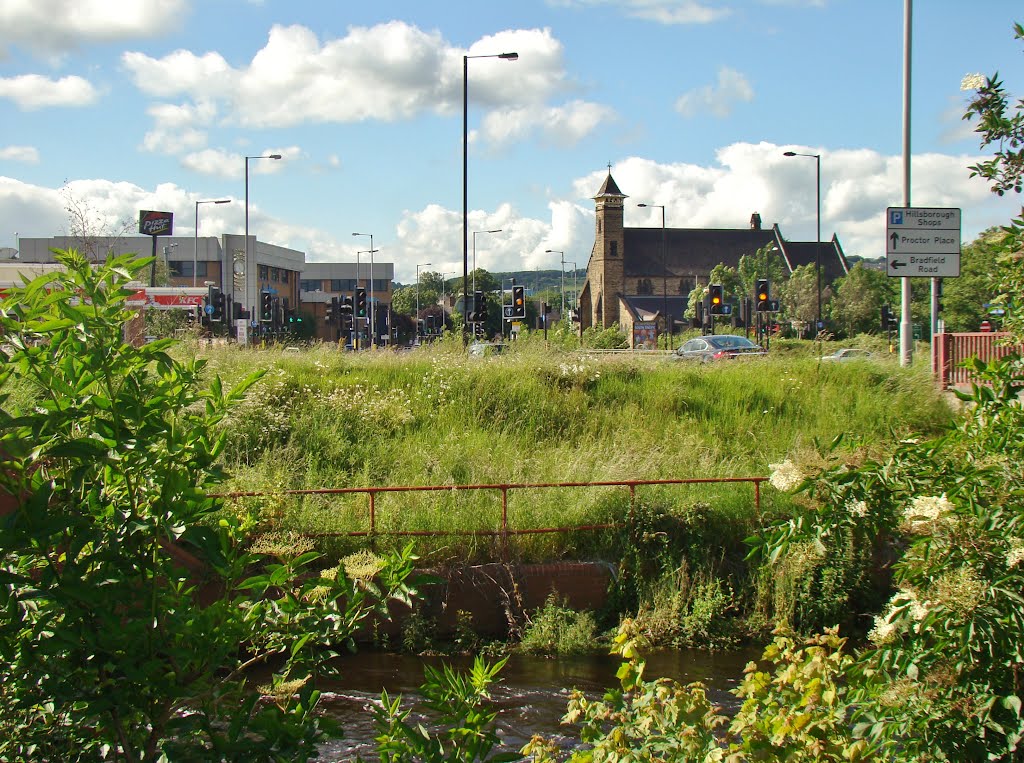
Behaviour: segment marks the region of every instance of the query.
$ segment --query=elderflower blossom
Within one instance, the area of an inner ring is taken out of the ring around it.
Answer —
[[[805,478],[799,468],[791,461],[788,459],[780,463],[768,465],[772,472],[769,481],[776,489],[784,492],[788,492],[800,485]]]
[[[965,617],[971,614],[977,607],[982,600],[987,590],[987,585],[972,568],[964,566],[941,576],[934,586],[934,594],[937,602],[952,613]]]
[[[944,516],[953,511],[954,507],[944,493],[940,496],[920,496],[913,499],[910,505],[905,508],[904,515],[912,531],[927,529]]]
[[[868,506],[865,500],[859,500],[857,501],[848,503],[846,507],[850,514],[857,517],[865,517],[868,512]]]
[[[896,623],[890,621],[888,615],[884,616],[874,616],[874,626],[870,631],[868,635],[869,640],[877,646],[881,646],[891,641],[897,632],[897,627]]]
[[[1024,539],[1012,536],[1009,540],[1009,548],[1006,555],[1006,564],[1008,568],[1012,568],[1024,561]]]
[[[979,73],[974,73],[963,76],[960,87],[961,91],[977,90],[985,86],[987,79],[985,76]]]

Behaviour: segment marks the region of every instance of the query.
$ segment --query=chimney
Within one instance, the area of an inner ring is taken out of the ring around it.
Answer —
[[[761,230],[761,217],[758,212],[754,212],[751,216],[750,221],[750,226],[752,230]]]

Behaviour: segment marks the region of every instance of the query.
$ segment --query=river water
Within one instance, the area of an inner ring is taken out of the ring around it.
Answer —
[[[594,697],[599,697],[606,688],[619,685],[614,673],[622,661],[609,655],[562,658],[546,658],[513,654],[490,692],[500,712],[496,728],[508,750],[517,750],[537,732],[568,746],[575,736],[559,725],[571,690],[577,688]],[[341,664],[341,677],[333,684],[323,686],[322,708],[344,726],[346,738],[329,742],[321,748],[321,761],[352,761],[360,754],[366,761],[377,760],[372,741],[374,733],[370,708],[379,701],[381,691],[386,690],[391,697],[402,694],[404,706],[413,705],[419,698],[418,688],[423,682],[423,665],[428,664],[438,667],[445,663],[458,667],[468,667],[473,663],[470,657],[418,657],[375,652],[366,652],[344,658]],[[683,683],[702,681],[708,689],[709,699],[731,715],[740,703],[731,692],[742,680],[744,665],[760,656],[759,648],[725,652],[686,650],[659,651],[646,656],[645,678],[669,677]]]

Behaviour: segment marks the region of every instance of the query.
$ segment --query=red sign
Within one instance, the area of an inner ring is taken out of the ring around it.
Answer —
[[[168,235],[172,235],[173,219],[173,213],[169,212],[151,211],[140,211],[139,222],[139,233],[152,236]]]
[[[145,307],[160,309],[193,308],[202,306],[205,298],[205,294],[187,294],[183,293],[169,294],[149,294],[145,289],[140,289],[125,300],[129,306],[138,307],[147,306]]]
[[[984,332],[992,332],[992,326],[989,320],[983,320],[980,325],[979,331]]]

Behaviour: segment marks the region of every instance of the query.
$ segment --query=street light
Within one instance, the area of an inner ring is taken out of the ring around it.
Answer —
[[[356,253],[357,261],[355,289],[353,291],[353,307],[355,302],[356,291],[359,287],[360,254],[367,253],[371,255],[371,268],[370,279],[372,282],[372,268],[373,254],[378,250],[358,250]],[[359,335],[358,326],[358,319],[353,311],[353,331],[354,335],[353,342],[353,346],[359,350],[359,344],[358,339]],[[367,319],[368,334],[372,334],[372,330],[369,329],[372,312],[370,317],[369,315]],[[372,301],[371,303],[371,312],[372,310]],[[371,345],[373,340],[371,339]]]
[[[506,53],[486,55],[464,55],[463,78],[463,228],[463,305],[464,313],[468,298],[466,287],[469,283],[468,268],[469,253],[468,216],[468,59],[473,58],[499,58],[512,61],[518,60],[518,55],[515,51]],[[464,343],[468,343],[468,336],[469,326],[468,321],[463,321],[463,337]]]
[[[250,254],[249,231],[249,159],[264,159],[279,160],[283,157],[279,154],[255,156],[245,156],[245,268],[246,276],[245,299],[250,312],[250,318],[255,315],[256,289],[257,282],[255,269],[251,260]],[[252,294],[248,291],[252,283]]]
[[[199,205],[208,203],[221,204],[230,203],[231,199],[207,199],[205,200],[197,200],[195,203],[195,225],[193,278],[192,286],[197,287],[198,238],[199,222]]]
[[[456,273],[450,272],[440,272],[441,284],[441,290],[442,320],[442,324],[444,327],[447,313],[445,311],[446,300],[445,293],[445,275],[453,275]]]
[[[577,265],[577,264],[574,260],[567,263],[572,265],[574,269],[574,285],[573,308],[575,311],[578,301]]]
[[[665,205],[639,203],[637,207],[646,208],[660,208],[661,212],[662,244],[663,288],[663,298],[664,316],[667,330],[666,335],[666,349],[671,349],[672,327],[669,322],[667,295],[667,258],[666,239],[665,216]]]
[[[163,247],[163,251],[165,268],[165,277],[167,280],[167,285],[170,285],[169,258],[172,249],[178,247],[178,243],[171,243]],[[155,281],[150,285],[155,287]],[[154,270],[154,277],[155,275],[155,268]]]
[[[420,267],[432,266],[432,263],[428,263],[416,264],[416,314],[415,319],[416,335],[418,339],[420,334],[419,329],[419,314],[420,310],[419,291],[419,285],[420,281],[419,276]],[[463,290],[465,293],[465,284]]]
[[[815,265],[816,271],[817,311],[816,322],[816,334],[822,330],[822,297],[821,274],[821,178],[820,174],[821,158],[820,154],[810,154],[787,151],[783,155],[789,157],[799,156],[816,159],[817,209],[817,235]]]
[[[369,290],[368,294],[370,306],[370,321],[371,347],[375,347],[376,343],[375,339],[376,329],[374,299],[373,288],[374,252],[376,251],[373,246],[373,234],[361,233],[352,233],[353,236],[368,236],[370,240],[370,263]]]
[[[473,281],[472,285],[475,294],[475,279],[477,267],[476,264],[476,236],[480,233],[494,233],[501,232],[501,229],[495,229],[491,230],[472,231],[473,243]]]
[[[561,289],[561,311],[564,318],[565,311],[565,294],[564,271],[565,262],[564,255],[564,251],[547,249],[544,253],[559,253],[561,257],[560,285]]]

